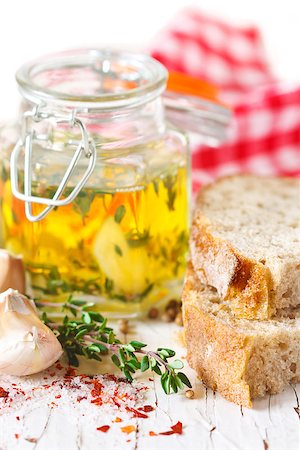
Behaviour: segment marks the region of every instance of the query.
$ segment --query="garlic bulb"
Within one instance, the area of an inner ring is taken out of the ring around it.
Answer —
[[[25,273],[23,263],[21,257],[11,255],[7,250],[0,249],[0,293],[10,288],[15,289],[22,293],[25,293]]]
[[[23,376],[33,374],[41,371],[52,365],[62,354],[62,347],[54,334],[39,318],[34,302],[13,289],[9,289],[0,295],[0,372],[9,375]]]

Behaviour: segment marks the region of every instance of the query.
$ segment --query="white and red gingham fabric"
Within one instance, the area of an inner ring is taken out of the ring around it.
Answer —
[[[279,82],[272,73],[265,57],[259,31],[255,28],[239,28],[208,17],[192,8],[179,13],[167,28],[163,30],[152,45],[151,54],[160,61],[171,71],[183,72],[210,82],[219,87],[221,99],[233,108],[233,118],[229,131],[228,140],[218,148],[200,146],[193,149],[193,186],[196,190],[200,184],[210,181],[219,176],[240,172],[254,173],[266,175],[300,176],[300,86],[292,86]]]

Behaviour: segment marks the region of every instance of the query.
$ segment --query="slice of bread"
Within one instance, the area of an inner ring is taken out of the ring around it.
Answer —
[[[262,177],[247,175],[238,175],[220,179],[216,182],[203,188],[198,197],[192,227],[190,245],[191,259],[197,275],[202,282],[216,288],[221,298],[231,301],[230,305],[236,316],[253,319],[264,319],[281,314],[285,308],[294,308],[300,304],[300,179]]]
[[[287,384],[300,382],[300,310],[294,319],[284,317],[265,321],[242,319],[236,318],[229,307],[229,302],[221,300],[214,288],[203,287],[190,264],[187,273],[183,293],[183,312],[185,336],[188,362],[195,370],[206,385],[217,391],[227,399],[240,405],[248,407],[253,406],[250,399],[280,392]]]

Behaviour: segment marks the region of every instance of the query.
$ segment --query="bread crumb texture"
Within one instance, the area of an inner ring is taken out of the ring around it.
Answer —
[[[299,305],[300,299],[300,179],[261,177],[249,175],[238,175],[223,178],[214,183],[203,188],[198,197],[192,225],[190,245],[191,258],[197,275],[202,282],[216,288],[220,297],[229,301],[229,306],[237,317],[252,319],[266,319],[271,317],[285,315],[287,309],[292,315],[292,310]]]

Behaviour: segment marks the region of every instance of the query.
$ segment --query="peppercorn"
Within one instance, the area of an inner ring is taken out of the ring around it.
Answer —
[[[122,319],[118,321],[119,331],[124,334],[127,334],[129,330],[128,321],[129,320],[123,319]]]
[[[149,310],[148,314],[148,318],[152,319],[156,319],[158,317],[159,313],[159,312],[158,308],[154,307],[153,307]]]
[[[186,391],[185,394],[186,398],[191,399],[194,397],[194,391],[190,389]]]
[[[178,308],[178,301],[176,299],[173,299],[169,300],[169,301],[166,306],[166,309],[170,309],[169,308],[173,309]]]

